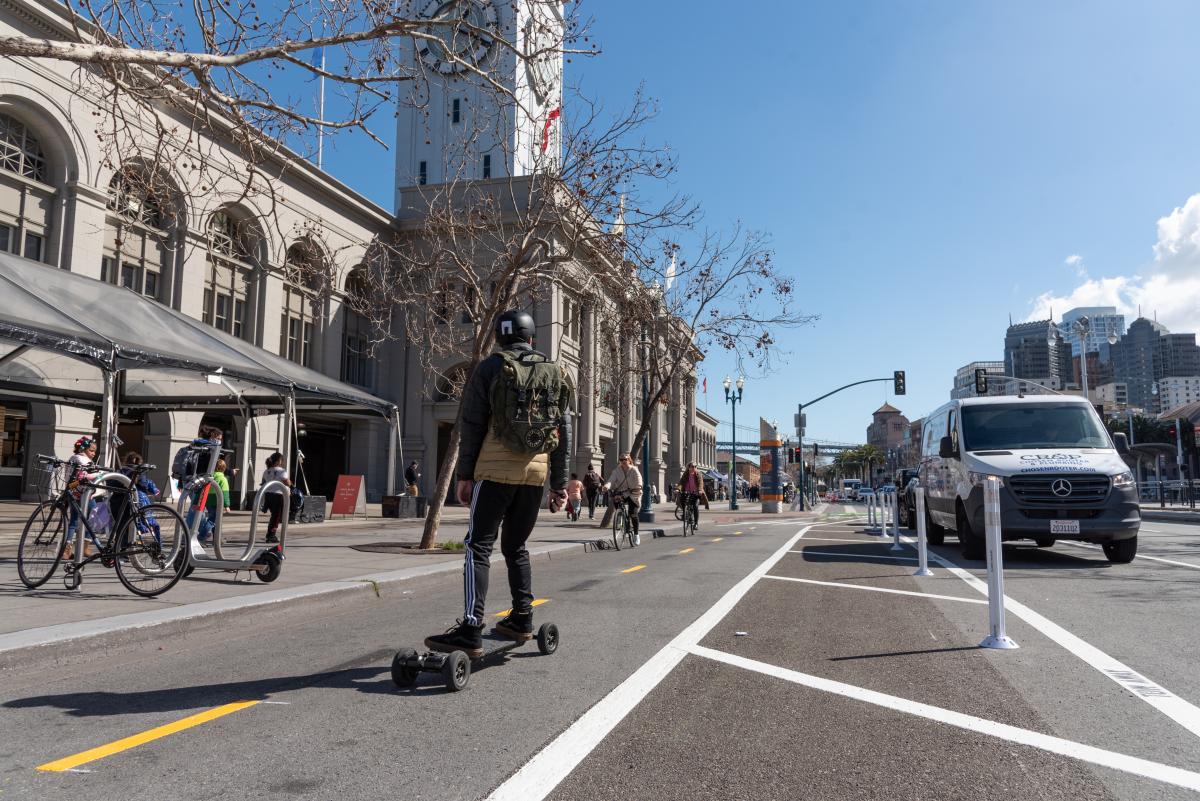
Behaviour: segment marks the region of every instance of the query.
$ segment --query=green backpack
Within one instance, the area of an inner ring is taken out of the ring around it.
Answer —
[[[501,351],[496,354],[505,362],[501,372],[491,386],[491,416],[493,433],[505,448],[516,453],[531,454],[551,452],[557,448],[559,441],[558,423],[569,401],[567,388],[563,380],[560,368],[543,354],[533,351],[521,352]]]

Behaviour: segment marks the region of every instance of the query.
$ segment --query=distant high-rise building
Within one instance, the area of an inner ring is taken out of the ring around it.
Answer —
[[[1004,362],[998,361],[975,361],[957,369],[951,394],[951,399],[969,398],[978,396],[975,390],[975,378],[976,370],[982,369],[989,375],[987,396],[1003,395],[1005,390],[1004,381],[999,377],[1004,375],[1005,367]]]
[[[1050,320],[1039,320],[1009,326],[1005,337],[1004,360],[1005,374],[1020,379],[1025,379],[1057,389],[1073,381],[1072,358],[1071,347],[1064,340],[1057,326]]]
[[[1171,334],[1166,327],[1155,321],[1140,317],[1131,324],[1125,336],[1112,349],[1114,380],[1127,383],[1129,403],[1155,413],[1161,411],[1161,404],[1152,391],[1154,383],[1170,376],[1186,377],[1200,375],[1200,347],[1196,343],[1195,334]]]
[[[1087,351],[1100,353],[1099,361],[1106,364],[1111,360],[1108,338],[1110,334],[1119,338],[1126,333],[1125,315],[1117,313],[1116,307],[1078,307],[1063,314],[1060,329],[1064,339],[1072,346],[1072,355],[1077,356],[1082,352],[1082,339],[1087,338]],[[1085,337],[1074,331],[1074,323],[1084,316],[1088,318],[1088,332]]]

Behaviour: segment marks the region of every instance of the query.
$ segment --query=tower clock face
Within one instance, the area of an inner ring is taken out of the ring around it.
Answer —
[[[421,13],[421,17],[439,23],[429,27],[428,32],[435,40],[417,39],[417,54],[428,67],[442,74],[452,74],[481,63],[494,43],[494,33],[498,27],[497,13],[490,0],[430,0]]]
[[[540,101],[546,102],[554,90],[558,77],[557,65],[560,44],[555,34],[556,28],[531,16],[526,25],[524,41],[525,45],[526,66],[532,86]]]

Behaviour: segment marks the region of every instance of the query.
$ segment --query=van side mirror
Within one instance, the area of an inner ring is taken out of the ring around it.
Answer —
[[[940,439],[939,450],[939,457],[944,458],[948,458],[956,456],[953,440],[950,436],[944,436]]]
[[[1113,435],[1114,444],[1119,455],[1127,455],[1130,451],[1127,435],[1123,432],[1116,432]]]

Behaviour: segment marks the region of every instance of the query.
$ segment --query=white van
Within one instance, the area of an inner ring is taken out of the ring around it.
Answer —
[[[965,559],[981,559],[985,557],[983,484],[987,475],[1001,476],[1000,500],[1003,540],[1031,539],[1044,548],[1061,539],[1100,543],[1110,562],[1130,562],[1136,554],[1140,515],[1134,477],[1120,455],[1129,449],[1123,434],[1111,437],[1091,404],[1079,396],[1051,396],[971,398],[951,401],[928,416],[923,429],[919,481],[925,492],[928,538],[932,544],[942,544],[946,530],[957,532]]]

